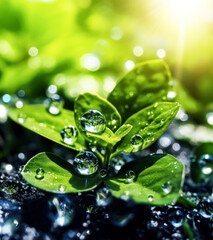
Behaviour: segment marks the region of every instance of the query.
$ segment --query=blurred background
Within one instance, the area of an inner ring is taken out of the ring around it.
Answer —
[[[185,112],[197,123],[203,123],[213,126],[213,1],[209,0],[136,0],[132,1],[108,0],[0,0],[0,92],[1,102],[6,103],[11,101],[11,96],[15,94],[19,98],[25,98],[31,101],[44,98],[57,92],[65,99],[67,104],[71,106],[74,98],[81,92],[89,91],[105,97],[113,88],[120,77],[141,61],[159,58],[165,59],[171,69],[172,75],[171,88],[167,98],[180,101]],[[17,107],[23,106],[18,102]]]

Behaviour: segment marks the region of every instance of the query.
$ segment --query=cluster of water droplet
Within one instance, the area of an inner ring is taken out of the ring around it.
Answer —
[[[96,172],[98,169],[98,160],[97,158],[92,152],[88,151],[83,151],[76,155],[76,156],[73,162],[73,165],[76,172],[81,175],[90,175],[96,173]]]
[[[82,128],[86,131],[93,133],[100,133],[104,131],[106,127],[106,121],[104,115],[100,112],[96,110],[90,110],[83,114],[83,116],[81,118],[81,122]]]
[[[77,129],[74,126],[68,125],[69,126],[65,126],[63,130],[61,132],[61,136],[64,142],[69,145],[73,145],[76,142],[78,135]]]

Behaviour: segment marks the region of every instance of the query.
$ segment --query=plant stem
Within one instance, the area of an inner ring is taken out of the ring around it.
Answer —
[[[108,168],[111,152],[111,148],[110,147],[106,147],[105,149],[105,153],[104,157],[103,168],[107,170],[108,170]]]

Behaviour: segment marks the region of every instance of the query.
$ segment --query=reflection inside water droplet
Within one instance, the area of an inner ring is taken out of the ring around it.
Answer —
[[[172,192],[173,188],[174,188],[173,184],[169,181],[167,182],[166,183],[162,185],[162,189],[166,194],[170,194],[168,193]]]
[[[132,137],[130,141],[132,146],[137,148],[141,146],[143,143],[143,139],[140,135],[136,135]]]
[[[36,171],[36,176],[35,177],[40,180],[44,178],[45,171],[41,168],[38,168]]]
[[[126,172],[126,175],[125,173],[127,183],[132,183],[134,180],[136,176],[135,172],[132,170],[130,170]]]
[[[63,140],[66,144],[71,145],[75,143],[77,139],[78,133],[75,127],[70,125],[66,126],[65,126],[63,130],[61,132],[61,136]]]
[[[84,114],[81,118],[81,124],[84,130],[88,131],[89,132],[95,133],[99,133],[104,131],[106,126],[106,122],[105,118],[102,113],[96,110],[90,110],[85,113]]]
[[[83,151],[76,155],[76,156],[73,162],[73,165],[76,172],[81,175],[89,175],[93,174],[97,171],[98,167],[98,160],[96,156],[91,152],[87,151]]]

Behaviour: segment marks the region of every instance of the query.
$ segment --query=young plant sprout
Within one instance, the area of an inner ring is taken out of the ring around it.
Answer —
[[[9,108],[9,115],[11,119],[34,132],[66,147],[80,152],[75,157],[72,164],[52,153],[42,152],[30,159],[21,173],[27,182],[41,189],[56,193],[84,192],[95,188],[103,182],[106,188],[115,198],[131,199],[139,203],[158,205],[167,205],[175,202],[179,199],[184,179],[184,166],[179,161],[169,154],[155,154],[135,160],[124,165],[118,173],[113,175],[109,171],[110,162],[115,160],[120,153],[129,153],[141,151],[155,142],[165,131],[169,126],[179,110],[179,104],[175,102],[167,102],[166,98],[169,86],[170,74],[168,67],[162,60],[155,60],[142,63],[129,72],[119,81],[106,100],[96,95],[87,92],[79,95],[75,100],[73,112],[62,108],[56,109],[59,103],[50,102],[50,109],[42,105],[25,105],[21,108]]]

